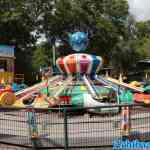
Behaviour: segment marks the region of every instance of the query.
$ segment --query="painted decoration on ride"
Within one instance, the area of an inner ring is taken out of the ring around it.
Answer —
[[[87,34],[83,32],[76,32],[72,34],[69,34],[69,40],[71,47],[72,45],[73,50],[77,51],[78,52],[83,51],[87,48],[88,42],[88,34]]]
[[[14,46],[0,45],[0,56],[5,57],[14,57]]]
[[[140,93],[136,93],[135,92],[134,97],[135,102],[140,103],[150,104],[150,94]]]
[[[129,109],[129,107],[127,106],[123,107],[122,108],[122,120],[121,124],[122,132],[123,136],[128,136],[129,135],[130,127],[129,112],[130,114]]]
[[[74,74],[78,73],[83,74],[94,74],[99,70],[102,65],[102,58],[98,56],[90,55],[82,53],[83,54],[72,54],[62,58],[58,58],[56,61],[56,64],[58,68],[61,73]]]

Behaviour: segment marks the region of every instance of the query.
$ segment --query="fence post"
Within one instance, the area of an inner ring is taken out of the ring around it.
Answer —
[[[121,128],[122,130],[122,137],[123,137],[127,138],[130,134],[131,125],[130,114],[130,107],[128,106],[123,106],[122,109],[122,114],[121,112],[122,116]]]
[[[38,129],[37,125],[35,112],[33,108],[31,107],[30,106],[27,110],[27,118],[28,116],[27,120],[28,118],[29,132],[33,148],[34,149],[38,149],[38,147],[41,147],[41,144],[39,140]]]
[[[69,143],[68,142],[68,126],[67,113],[67,108],[64,108],[64,146],[65,150],[68,150]]]

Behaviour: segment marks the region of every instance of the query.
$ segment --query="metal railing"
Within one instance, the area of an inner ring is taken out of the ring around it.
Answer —
[[[87,149],[90,148],[94,148],[111,147],[114,140],[120,138],[125,137],[131,140],[135,139],[142,140],[146,140],[150,141],[150,114],[149,107],[145,107],[142,105],[116,105],[112,106],[95,107],[85,108],[74,108],[64,107],[60,108],[38,109],[28,108],[24,109],[8,108],[0,108],[0,143],[12,145],[21,147],[39,149],[78,149],[83,148]],[[128,113],[126,114],[125,110],[128,110]],[[117,109],[119,111],[113,111]]]
[[[24,82],[24,77],[25,79],[24,74],[15,74],[14,80],[18,83],[19,82],[20,83]]]

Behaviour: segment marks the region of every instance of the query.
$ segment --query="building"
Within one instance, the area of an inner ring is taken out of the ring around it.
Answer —
[[[143,71],[145,76],[144,79],[149,80],[150,80],[150,59],[144,59],[146,60],[141,60],[137,63],[137,67],[140,69],[142,69],[142,71]]]
[[[14,63],[15,59],[14,52],[14,46],[2,45],[0,45],[0,84],[5,83],[12,82],[14,79]]]

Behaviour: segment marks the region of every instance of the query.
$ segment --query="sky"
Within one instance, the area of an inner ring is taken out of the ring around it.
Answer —
[[[130,9],[129,10],[132,15],[133,13],[133,15],[137,21],[143,21],[150,20],[150,0],[128,0]]]

